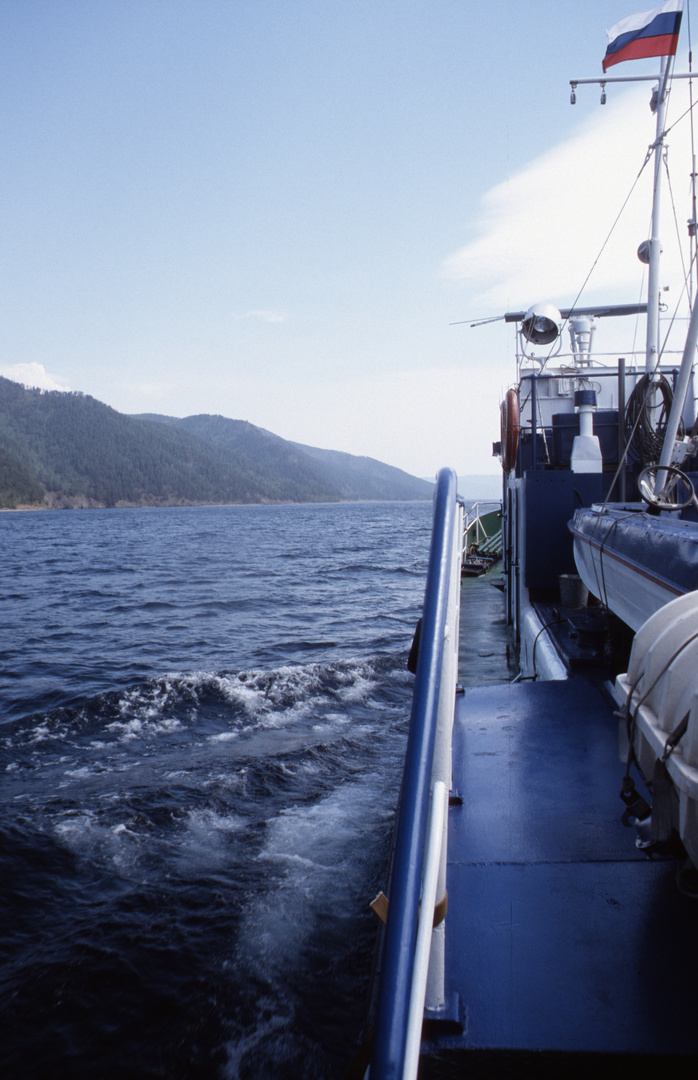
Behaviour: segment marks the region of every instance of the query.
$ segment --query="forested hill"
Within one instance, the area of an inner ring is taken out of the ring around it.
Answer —
[[[210,416],[192,417],[182,420],[167,417],[127,416],[84,394],[32,390],[0,376],[0,507],[35,506],[69,507],[76,506],[163,505],[329,501],[371,499],[416,499],[430,497],[432,485],[371,459],[301,447],[245,422]],[[336,459],[347,459],[345,470],[337,469]]]
[[[180,419],[152,414],[145,414],[137,419],[151,420],[183,429],[230,453],[238,454],[245,460],[269,471],[281,480],[294,501],[308,501],[316,498],[338,500],[405,500],[430,498],[434,492],[432,484],[371,458],[336,451],[324,450],[285,440],[248,422],[226,418],[218,415],[197,415]]]

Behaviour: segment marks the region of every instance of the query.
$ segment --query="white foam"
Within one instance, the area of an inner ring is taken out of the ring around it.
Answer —
[[[30,734],[29,732],[28,741],[31,743],[41,742],[52,737],[58,737],[63,738],[64,736],[50,731],[46,723],[44,723],[35,728]]]
[[[257,898],[254,907],[247,912],[240,936],[240,947],[252,969],[264,970],[269,978],[292,969],[319,919],[330,910],[337,921],[354,916],[369,900],[357,893],[365,876],[361,866],[364,860],[373,858],[370,836],[375,836],[375,823],[384,819],[383,810],[392,816],[394,808],[385,808],[385,794],[373,775],[358,781],[347,782],[323,800],[311,806],[300,806],[285,810],[267,826],[267,841],[257,859],[279,866],[281,875],[271,880],[268,894]]]
[[[117,836],[127,833],[132,836],[136,835],[130,830],[126,824],[120,823],[119,825],[113,826],[111,830],[112,834]]]
[[[230,843],[237,843],[237,837],[247,826],[246,820],[234,814],[222,814],[210,809],[189,810],[184,819],[184,832],[179,834],[171,857],[175,856],[183,865],[186,873],[228,865],[231,857]]]
[[[167,719],[163,718],[155,720],[148,717],[157,714],[149,713],[144,720],[141,716],[136,716],[126,721],[115,721],[107,725],[107,730],[120,734],[120,741],[124,742],[143,737],[151,737],[163,734],[168,734],[182,729],[184,725],[176,718]]]
[[[176,707],[189,706],[191,719],[195,719],[199,702],[203,694],[212,694],[231,706],[230,729],[206,736],[211,743],[231,741],[251,730],[289,728],[309,718],[317,718],[319,723],[349,723],[349,718],[336,711],[337,700],[348,705],[369,701],[378,683],[370,661],[354,659],[329,664],[287,665],[272,670],[254,669],[238,674],[220,675],[202,672],[166,674],[155,683],[125,691],[118,704],[119,718],[108,725],[108,730],[117,733],[125,741],[174,730],[181,720],[166,720],[167,712]]]
[[[290,864],[310,870],[323,869],[329,869],[329,867],[324,867],[312,860],[296,854],[285,852],[275,852],[263,851],[258,858],[278,863]]]
[[[210,809],[189,811],[187,816],[190,830],[198,835],[204,834],[209,835],[212,830],[225,833],[236,832],[245,826],[245,820],[237,815],[226,815],[220,814]]]
[[[364,701],[368,699],[377,686],[375,679],[365,678],[357,673],[352,683],[347,686],[339,688],[337,692],[339,697],[346,703]]]
[[[89,845],[88,838],[94,835],[95,824],[95,816],[91,811],[80,812],[68,811],[65,816],[65,820],[55,823],[55,831],[59,836],[73,850],[79,850]]]

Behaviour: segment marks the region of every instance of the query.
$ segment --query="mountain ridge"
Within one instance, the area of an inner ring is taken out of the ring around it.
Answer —
[[[243,503],[422,499],[431,497],[431,484],[373,459],[348,456],[343,470],[339,468],[341,453],[294,444],[250,423],[207,414],[179,419],[155,414],[125,415],[81,392],[43,391],[0,377],[0,508],[58,508],[158,505],[207,505]]]
[[[178,426],[222,449],[236,452],[246,459],[276,470],[284,477],[287,484],[302,481],[309,489],[318,493],[324,501],[376,499],[430,498],[434,486],[395,467],[365,456],[352,455],[341,451],[326,450],[287,440],[249,422],[227,418],[220,415],[198,414],[180,419],[156,414],[139,414],[134,418]]]

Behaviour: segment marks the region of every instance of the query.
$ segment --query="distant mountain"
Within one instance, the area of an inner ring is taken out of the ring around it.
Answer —
[[[434,485],[374,459],[337,451],[325,450],[285,440],[266,430],[244,421],[230,419],[217,415],[198,415],[180,419],[154,414],[144,414],[136,418],[180,427],[220,448],[238,454],[252,466],[262,467],[277,476],[295,501],[307,501],[309,497],[332,501],[422,499],[431,497]]]
[[[31,389],[0,377],[0,507],[35,506],[57,507],[331,501],[347,499],[417,499],[430,497],[431,484],[370,459],[336,455],[347,459],[345,476],[313,460],[313,453],[332,456],[331,452],[303,448],[244,422],[209,416],[185,418],[126,416],[87,395]]]

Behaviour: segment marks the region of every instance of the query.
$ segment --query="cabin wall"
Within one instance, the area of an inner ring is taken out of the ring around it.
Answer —
[[[528,471],[524,478],[527,513],[525,519],[525,558],[523,578],[525,586],[530,590],[558,590],[559,575],[576,573],[572,537],[567,526],[577,508],[601,501],[603,494],[602,474],[576,474],[568,470]]]

